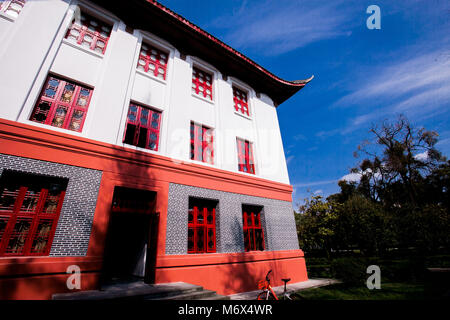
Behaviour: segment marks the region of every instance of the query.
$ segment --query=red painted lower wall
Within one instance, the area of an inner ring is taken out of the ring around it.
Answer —
[[[0,153],[99,170],[103,171],[87,254],[83,257],[0,257],[0,299],[50,299],[52,294],[57,293],[69,292],[66,286],[68,275],[66,271],[69,265],[75,264],[81,266],[82,290],[98,289],[106,236],[111,210],[114,187],[122,186],[157,192],[156,210],[160,215],[156,265],[156,283],[183,281],[199,285],[222,294],[228,294],[256,289],[258,281],[264,277],[268,270],[272,269],[272,282],[274,286],[282,284],[280,279],[286,277],[292,278],[291,283],[307,280],[305,261],[301,250],[274,252],[262,252],[190,255],[165,255],[168,191],[170,182],[229,192],[234,192],[238,189],[242,194],[286,201],[291,201],[292,186],[198,165],[177,163],[166,157],[133,150],[15,122],[0,119]]]
[[[270,277],[272,286],[279,286],[283,284],[281,278],[291,278],[290,283],[302,282],[308,280],[305,262],[302,250],[296,250],[294,251],[283,251],[282,254],[275,252],[262,252],[258,254],[247,253],[231,254],[212,254],[207,257],[210,262],[196,261],[195,257],[189,260],[187,256],[179,256],[180,261],[184,261],[184,264],[194,261],[197,265],[184,265],[180,264],[172,267],[161,267],[157,269],[156,277],[158,283],[183,281],[202,286],[207,289],[213,290],[220,294],[227,295],[235,293],[258,290],[258,281],[264,279],[268,271],[273,270]]]

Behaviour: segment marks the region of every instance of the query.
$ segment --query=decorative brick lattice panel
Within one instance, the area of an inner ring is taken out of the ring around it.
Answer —
[[[94,214],[102,175],[101,171],[72,166],[32,159],[0,154],[0,176],[5,169],[55,177],[66,178],[69,180],[52,246],[50,252],[50,256],[85,256],[88,248]]]
[[[216,209],[216,253],[223,253],[244,252],[244,245],[242,215],[242,204],[263,206],[261,217],[264,233],[265,247],[267,251],[294,250],[299,249],[294,216],[291,202],[283,201],[206,189],[171,183],[169,187],[166,239],[166,254],[187,254],[188,217],[189,197],[209,199],[218,201]]]

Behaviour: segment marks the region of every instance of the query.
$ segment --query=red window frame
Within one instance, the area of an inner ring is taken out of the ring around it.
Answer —
[[[31,115],[30,120],[36,122],[66,129],[79,132],[82,130],[90,102],[93,90],[84,86],[82,86],[74,82],[61,79],[54,76],[48,76],[43,89]]]
[[[243,206],[243,223],[244,243],[245,251],[265,251],[264,233],[261,221],[261,214],[262,210],[257,208]]]
[[[199,69],[200,68],[193,67],[192,84],[192,92],[198,95],[211,100],[212,102],[213,98],[212,90],[213,84],[213,78],[212,74],[209,73]]]
[[[18,175],[14,173],[0,183],[0,257],[15,256],[44,256],[49,255],[65,194],[66,183],[62,178],[49,184],[45,177],[31,175]],[[60,187],[52,189],[52,185]]]
[[[214,206],[200,203],[190,207],[188,213],[188,254],[203,253],[212,253],[216,252],[216,226],[215,222],[216,210]]]
[[[214,140],[213,133],[213,129],[209,128],[193,122],[191,122],[190,133],[190,159],[200,161],[207,163],[214,164],[214,150],[213,146]]]
[[[110,35],[112,29],[111,25],[89,15],[83,12],[82,11],[79,21],[74,19],[66,34],[65,38],[67,39],[76,41],[77,44],[84,46],[96,52],[103,54],[105,53],[107,45]]]
[[[14,18],[18,16],[25,5],[27,1],[25,0],[9,0],[5,1],[0,1],[0,12],[3,12],[8,15]],[[12,12],[13,14],[10,13]]]
[[[233,86],[233,96],[234,106],[236,111],[248,116],[249,116],[248,98],[248,94],[244,91]]]
[[[238,163],[238,169],[239,171],[248,173],[255,174],[255,170],[253,152],[253,144],[246,140],[241,139],[237,137],[237,141]]]
[[[161,120],[162,113],[156,110],[134,103],[130,103],[127,117],[127,121],[123,141],[124,143],[144,148],[155,151],[158,151],[159,147],[159,140]]]
[[[165,80],[167,71],[168,53],[153,46],[144,43],[142,43],[137,66],[138,70],[142,70],[147,73],[153,73],[154,76]]]

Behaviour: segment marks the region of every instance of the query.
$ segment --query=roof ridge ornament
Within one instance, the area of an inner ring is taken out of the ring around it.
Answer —
[[[314,79],[314,75],[313,74],[310,78],[302,80],[296,80],[292,81],[292,83],[299,84],[306,84],[310,82],[310,81]]]

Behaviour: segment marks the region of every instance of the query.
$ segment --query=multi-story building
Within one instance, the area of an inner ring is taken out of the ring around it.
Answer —
[[[303,253],[299,248],[292,205],[292,187],[289,180],[277,115],[277,106],[301,89],[309,80],[291,82],[279,78],[240,53],[156,1],[134,0],[114,3],[110,1],[52,0],[42,1],[0,0],[0,201],[0,298],[49,299],[53,293],[67,292],[68,270],[81,270],[81,290],[97,289],[103,281],[131,276],[141,277],[152,283],[184,281],[226,294],[255,289],[257,282],[269,269],[273,270],[275,286],[281,284],[282,277],[290,277],[292,282],[306,281],[307,275]]]

